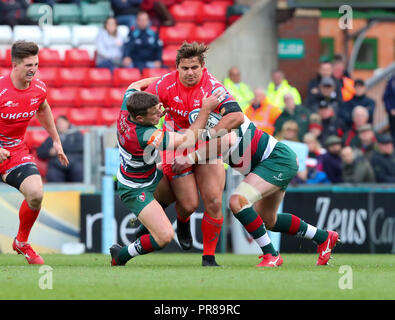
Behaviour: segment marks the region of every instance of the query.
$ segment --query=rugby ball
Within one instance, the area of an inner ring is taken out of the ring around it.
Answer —
[[[212,111],[209,115],[208,120],[206,125],[206,129],[212,128],[216,126],[219,122],[222,117],[221,114],[213,112]],[[201,108],[199,108],[192,110],[189,114],[189,123],[192,124],[196,119],[199,113],[200,109]]]

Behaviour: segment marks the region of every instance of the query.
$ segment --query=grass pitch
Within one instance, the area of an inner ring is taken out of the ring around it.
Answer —
[[[29,266],[21,255],[9,254],[0,254],[0,299],[103,299],[182,300],[186,299],[201,300],[221,299],[230,300],[313,299],[395,299],[395,255],[333,254],[334,258],[329,266],[315,266],[317,254],[283,254],[284,264],[279,268],[272,269],[254,267],[259,261],[257,255],[217,254],[217,262],[223,266],[215,268],[201,268],[201,254],[166,254],[156,253],[134,258],[124,267],[110,267],[110,259],[109,255],[89,254],[70,256],[53,254],[43,255],[47,266],[52,267],[52,289],[39,289],[40,277],[49,274],[39,273],[40,266]],[[352,285],[352,289],[339,289],[341,277],[347,275],[338,272],[342,265],[350,266],[352,271],[352,282],[342,282]]]

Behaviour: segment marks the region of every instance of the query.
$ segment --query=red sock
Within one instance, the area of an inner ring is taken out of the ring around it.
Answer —
[[[18,233],[16,239],[20,242],[27,242],[32,227],[38,216],[40,209],[36,210],[32,210],[28,205],[26,200],[24,200],[20,208],[19,213],[19,219],[20,221]]]
[[[203,255],[215,255],[215,252],[222,226],[223,222],[223,217],[220,219],[215,219],[211,217],[205,212],[204,213],[201,227],[203,235]]]

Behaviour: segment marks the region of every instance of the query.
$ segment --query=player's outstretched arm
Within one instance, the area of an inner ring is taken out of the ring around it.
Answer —
[[[219,92],[214,92],[211,96],[207,97],[207,92],[202,100],[202,107],[200,110],[196,120],[186,131],[182,133],[174,132],[169,132],[169,144],[166,149],[175,149],[181,145],[186,148],[189,147],[194,146],[197,141],[199,137],[199,131],[203,130],[206,125],[210,113],[217,108],[217,107],[222,101],[224,97],[223,93]]]
[[[141,91],[148,87],[149,85],[159,79],[161,77],[150,77],[152,78],[147,78],[136,81],[130,84],[127,90],[131,89],[135,89]]]
[[[236,143],[237,139],[237,134],[233,131],[225,135],[220,138],[213,139],[199,147],[196,151],[189,153],[185,156],[177,156],[174,160],[172,167],[173,173],[180,173],[187,168],[197,163],[203,163],[211,159],[217,158],[221,154],[226,154],[232,146]]]
[[[51,109],[46,99],[40,106],[37,112],[36,116],[43,127],[46,130],[53,141],[53,146],[57,153],[60,163],[65,166],[68,166],[69,162],[68,159],[63,150],[60,138],[57,131]]]

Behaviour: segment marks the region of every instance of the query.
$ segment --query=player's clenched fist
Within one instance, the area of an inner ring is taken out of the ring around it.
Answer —
[[[7,159],[10,155],[10,152],[8,150],[1,148],[0,149],[0,163],[1,163]]]

